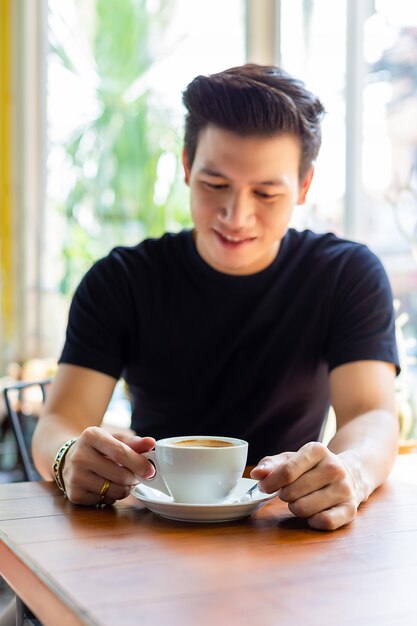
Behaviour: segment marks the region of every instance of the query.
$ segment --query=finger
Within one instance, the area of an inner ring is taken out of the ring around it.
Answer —
[[[143,456],[134,451],[131,447],[105,431],[97,427],[88,427],[82,434],[79,439],[82,437],[84,445],[90,446],[119,465],[127,468],[131,471],[133,475],[142,478],[146,478],[154,475],[154,466]],[[147,445],[151,445],[149,441]]]
[[[99,494],[91,492],[85,491],[80,491],[75,489],[71,492],[67,493],[67,497],[73,504],[85,506],[95,506],[99,504],[104,504],[109,505],[113,504],[117,500],[111,499],[108,495],[103,500]]]
[[[77,505],[88,506],[94,506],[99,503],[99,498],[97,493],[86,491],[79,490],[79,489],[75,487],[73,488],[69,488],[66,493],[68,500],[72,503]]]
[[[343,526],[351,522],[355,518],[357,511],[356,507],[348,503],[346,504],[342,504],[316,514],[307,520],[310,527],[320,530],[334,530]]]
[[[72,481],[68,487],[66,492],[69,499],[75,504],[81,504],[90,505],[99,503],[102,500],[108,504],[124,498],[128,496],[130,492],[130,487],[118,484],[111,481],[103,500],[102,495],[102,490],[106,483],[107,479],[91,472],[85,472],[81,477],[79,481]]]
[[[327,447],[318,442],[311,442],[306,444],[296,452],[292,453],[286,458],[282,454],[275,457],[267,457],[268,460],[272,460],[275,466],[261,481],[259,486],[261,491],[271,493],[292,483],[315,466],[326,456],[331,454]]]
[[[131,487],[129,486],[117,484],[109,479],[102,476],[93,475],[91,481],[94,485],[90,490],[95,493],[101,498],[102,494],[102,490],[109,480],[110,484],[105,494],[105,498],[108,498],[112,500],[117,500],[122,499],[128,496],[130,492]]]
[[[337,484],[332,484],[326,487],[308,495],[293,501],[289,502],[288,507],[291,512],[298,517],[303,518],[309,518],[335,506],[351,503],[354,507],[354,501],[348,487],[343,488]]]
[[[281,488],[278,495],[283,500],[287,502],[291,502],[299,499],[307,495],[320,490],[329,485],[335,483],[341,484],[345,482],[349,484],[345,467],[335,458],[328,461],[324,460],[312,469],[308,471],[290,484]]]
[[[118,433],[113,435],[117,440],[121,441],[138,453],[142,453],[147,452],[151,450],[155,447],[156,440],[152,437],[142,437],[135,435],[130,435],[123,433]]]
[[[265,457],[260,461],[256,467],[254,467],[250,473],[251,478],[258,480],[262,480],[272,472],[276,470],[280,463],[284,462],[292,456],[295,452],[285,452],[280,454],[272,456]]]
[[[68,490],[70,484],[75,483],[86,490],[95,491],[94,481],[90,480],[92,476],[102,476],[117,484],[128,486],[132,486],[138,482],[134,474],[127,468],[112,461],[109,457],[105,456],[96,449],[84,443],[84,445],[78,445],[74,444],[73,449],[69,451],[64,467],[63,476],[64,482]]]
[[[138,483],[138,479],[129,469],[118,464],[95,450],[92,450],[89,458],[88,469],[94,471],[95,475],[102,477],[102,483],[105,478],[109,480],[113,483],[128,487],[132,487]]]

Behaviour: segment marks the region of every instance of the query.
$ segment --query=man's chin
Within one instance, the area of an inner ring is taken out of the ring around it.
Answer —
[[[208,263],[215,269],[223,273],[231,275],[249,275],[258,271],[256,262],[250,262],[249,260],[237,259],[222,259],[218,257],[212,262]]]

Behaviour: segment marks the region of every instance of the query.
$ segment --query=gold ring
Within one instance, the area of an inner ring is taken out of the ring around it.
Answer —
[[[100,491],[100,496],[101,496],[100,500],[100,504],[103,503],[105,497],[110,487],[111,483],[110,481],[106,479],[104,482],[102,487]]]

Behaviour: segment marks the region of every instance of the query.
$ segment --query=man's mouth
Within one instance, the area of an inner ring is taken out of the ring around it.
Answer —
[[[243,244],[249,243],[257,238],[254,237],[248,237],[236,236],[232,235],[222,232],[213,229],[213,231],[224,245],[228,245],[232,247],[237,247]]]

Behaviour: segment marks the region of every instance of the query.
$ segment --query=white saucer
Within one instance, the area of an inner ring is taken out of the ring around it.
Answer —
[[[249,488],[255,485],[257,481],[251,479],[241,478],[238,484],[225,501],[219,504],[199,504],[177,503],[170,497],[141,483],[132,488],[131,494],[143,503],[148,509],[162,517],[178,521],[197,522],[222,522],[236,520],[249,516],[277,495],[277,493],[265,494],[255,489],[252,499],[245,495]]]

